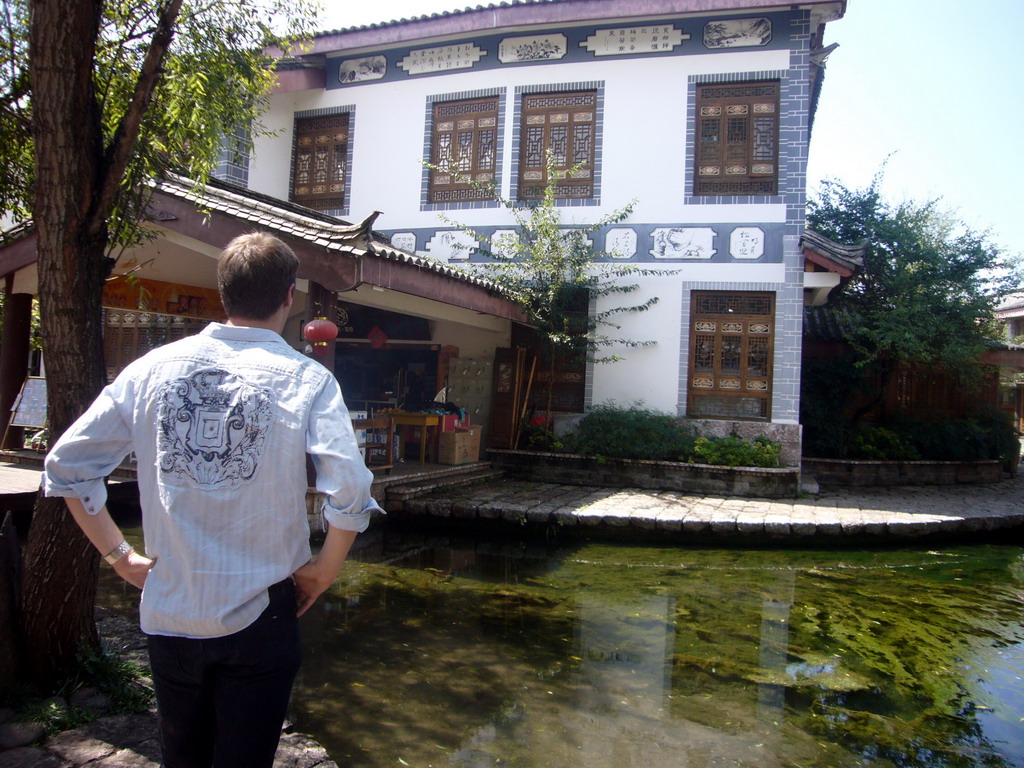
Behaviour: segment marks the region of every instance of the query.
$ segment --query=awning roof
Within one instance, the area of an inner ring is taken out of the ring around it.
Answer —
[[[855,246],[847,246],[831,240],[813,230],[806,229],[801,236],[800,246],[806,259],[830,271],[838,273],[842,278],[848,278],[864,265],[863,257],[867,244],[867,240]]]
[[[536,26],[555,26],[586,22],[604,23],[648,15],[674,15],[741,12],[752,13],[791,9],[795,7],[817,9],[823,22],[841,18],[845,12],[847,0],[798,0],[792,3],[781,0],[663,0],[640,2],[636,0],[512,0],[373,24],[319,33],[311,39],[309,47],[294,56],[303,58],[372,46],[397,45],[426,38],[465,34],[495,33],[502,30]]]
[[[149,212],[154,226],[192,238],[219,251],[235,236],[260,229],[279,236],[291,246],[300,260],[299,278],[312,280],[335,292],[350,291],[365,283],[506,319],[524,321],[522,308],[503,296],[497,284],[455,268],[443,262],[411,254],[391,246],[382,235],[371,230],[379,212],[375,212],[357,225],[225,182],[212,180],[200,191],[189,179],[170,175],[155,184]],[[0,235],[0,275],[15,271],[35,262],[35,234],[30,224],[22,224]]]

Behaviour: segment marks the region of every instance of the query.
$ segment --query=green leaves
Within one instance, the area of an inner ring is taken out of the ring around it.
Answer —
[[[500,236],[492,241],[486,236],[443,216],[442,221],[460,228],[480,244],[479,254],[490,260],[478,267],[481,274],[501,286],[504,293],[522,306],[530,323],[543,338],[547,357],[562,356],[568,359],[584,356],[594,362],[610,362],[620,359],[617,354],[601,356],[598,351],[609,346],[640,347],[653,343],[608,335],[618,329],[615,318],[625,313],[645,311],[658,301],[657,296],[638,303],[596,309],[596,300],[606,297],[634,293],[639,287],[629,278],[662,274],[657,270],[643,270],[630,265],[600,263],[607,254],[594,250],[590,235],[626,219],[632,212],[635,200],[590,224],[563,226],[555,193],[559,180],[574,171],[559,173],[549,151],[547,159],[547,182],[541,199],[525,201],[503,199],[491,186],[488,190],[511,215],[515,226],[515,234]]]
[[[258,119],[275,79],[275,64],[266,51],[271,46],[284,50],[315,32],[316,0],[264,0],[256,4],[239,0],[186,0],[176,21],[173,38],[149,107],[141,117],[140,132],[116,197],[110,223],[111,245],[134,243],[143,235],[139,224],[146,206],[145,181],[171,169],[203,184],[216,167],[225,136],[236,136],[241,154],[250,151],[254,137],[268,133]],[[26,0],[4,2],[0,24],[0,204],[20,220],[31,215],[32,177],[32,147],[29,123],[32,93],[28,88],[28,13]],[[104,150],[109,152],[129,110],[144,61],[165,2],[158,0],[111,0],[105,3],[92,75],[102,125]]]
[[[28,10],[26,0],[5,0],[0,7],[0,160],[0,211],[12,214],[17,221],[26,217],[33,180],[32,145],[30,133],[31,112],[30,88],[28,66]]]
[[[978,356],[991,333],[991,321],[998,300],[1019,284],[1019,277],[986,233],[975,232],[955,217],[939,208],[938,201],[889,203],[879,193],[880,173],[866,189],[851,190],[835,180],[824,181],[820,195],[809,203],[807,226],[841,243],[867,242],[863,268],[831,303],[834,310],[845,310],[852,322],[847,338],[865,364],[877,360],[940,366],[967,379],[973,378]]]

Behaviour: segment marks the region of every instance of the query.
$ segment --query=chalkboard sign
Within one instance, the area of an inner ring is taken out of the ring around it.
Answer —
[[[46,426],[47,408],[47,402],[46,379],[41,377],[28,377],[24,383],[12,409],[11,426],[34,427],[41,428]]]

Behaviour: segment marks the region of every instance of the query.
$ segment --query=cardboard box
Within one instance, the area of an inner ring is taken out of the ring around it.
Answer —
[[[453,431],[459,428],[470,427],[470,415],[467,413],[464,419],[460,419],[458,414],[450,414],[442,415],[441,420],[441,431],[446,432]]]
[[[478,425],[477,427],[458,428],[451,432],[442,432],[439,439],[440,444],[439,453],[439,464],[461,464],[479,461],[481,429]]]

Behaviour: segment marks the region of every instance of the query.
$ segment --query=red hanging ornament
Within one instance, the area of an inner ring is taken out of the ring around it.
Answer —
[[[339,330],[337,325],[326,318],[321,316],[310,321],[303,327],[303,335],[306,340],[312,343],[314,355],[326,356],[330,349],[329,342],[333,340],[338,336]]]

